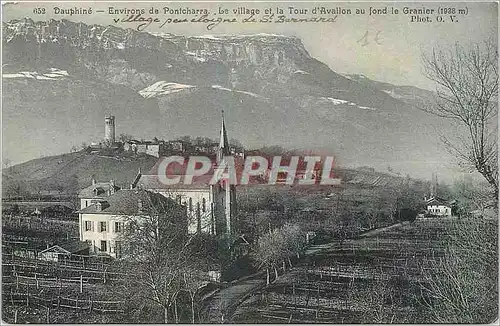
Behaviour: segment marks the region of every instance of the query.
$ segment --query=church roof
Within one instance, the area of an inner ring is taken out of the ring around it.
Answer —
[[[163,207],[181,206],[174,201],[159,194],[140,189],[123,189],[125,190],[120,190],[100,202],[101,206],[100,211],[98,208],[98,203],[89,206],[78,211],[78,213],[87,214],[123,215],[132,216],[144,214],[140,212],[139,206],[139,202],[141,202],[143,206],[143,211],[146,212],[150,208],[154,206]]]
[[[220,133],[219,148],[220,149],[222,149],[223,154],[226,155],[230,155],[230,148],[228,139],[227,132],[225,125],[224,116],[224,111],[222,111],[222,121]]]

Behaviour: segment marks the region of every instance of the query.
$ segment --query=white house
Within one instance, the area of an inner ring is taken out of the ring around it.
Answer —
[[[148,191],[137,189],[129,189],[127,190],[121,190],[106,198],[95,202],[79,211],[79,227],[80,241],[86,241],[90,243],[90,252],[95,253],[104,253],[116,258],[120,257],[123,238],[122,235],[127,222],[134,220],[140,220],[141,217],[147,216],[147,205],[153,201],[160,201],[166,207],[175,207],[169,214],[174,218],[179,219],[180,224],[186,223],[185,209],[163,196]]]
[[[428,214],[436,216],[451,216],[451,207],[450,203],[446,200],[436,196],[437,197],[432,197],[426,200],[426,205]]]

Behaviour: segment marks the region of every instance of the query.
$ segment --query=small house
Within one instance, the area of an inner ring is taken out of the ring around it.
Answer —
[[[62,244],[52,246],[46,249],[39,252],[38,257],[42,260],[59,262],[65,260],[70,259],[72,255],[89,255],[89,244],[86,242],[77,241],[73,241]]]
[[[451,216],[452,214],[452,205],[446,200],[442,198],[435,196],[426,200],[427,213],[431,216],[437,216],[442,217]]]

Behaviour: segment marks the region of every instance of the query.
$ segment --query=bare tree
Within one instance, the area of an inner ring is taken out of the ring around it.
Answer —
[[[455,220],[448,228],[449,237],[444,255],[439,261],[430,261],[422,273],[424,280],[421,284],[422,290],[422,299],[427,308],[427,312],[432,322],[441,323],[489,323],[497,318],[498,306],[498,253],[497,248],[498,234],[496,222],[478,219]]]
[[[272,230],[260,236],[252,252],[252,256],[256,262],[258,268],[265,268],[267,276],[267,284],[270,285],[270,271],[274,269],[275,279],[278,279],[278,269],[281,264],[284,268],[287,260],[291,266],[291,261],[288,259],[292,256],[298,256],[305,247],[305,236],[297,225],[286,224],[282,227]]]
[[[191,323],[195,324],[196,310],[195,312],[196,301],[196,297],[199,291],[203,286],[207,284],[207,279],[206,274],[198,270],[191,268],[187,268],[183,273],[183,289],[188,295],[190,300],[191,316]]]
[[[3,160],[4,168],[7,169],[11,166],[12,162],[9,158],[4,158]]]
[[[428,78],[436,83],[436,102],[434,106],[426,108],[425,110],[438,116],[455,120],[467,130],[467,138],[456,141],[448,137],[443,136],[443,140],[450,152],[457,157],[462,165],[472,170],[476,170],[483,175],[488,182],[494,189],[496,198],[498,198],[498,179],[497,136],[493,119],[497,114],[498,78],[498,54],[496,42],[491,41],[466,47],[456,44],[453,49],[445,50],[434,50],[432,54],[423,56],[424,73]]]
[[[118,141],[122,143],[124,143],[133,139],[133,136],[129,134],[123,133],[121,133],[118,138]]]
[[[487,186],[486,181],[479,182],[475,181],[471,178],[465,179],[461,180],[457,180],[453,183],[452,192],[453,196],[457,199],[460,210],[459,211],[460,215],[465,215],[473,210],[477,210],[483,213],[490,206],[491,198],[491,189]]]
[[[124,259],[123,264],[128,270],[130,276],[123,285],[122,292],[132,304],[146,302],[150,303],[163,310],[165,324],[169,322],[169,310],[173,305],[175,322],[178,322],[177,305],[177,297],[184,287],[186,270],[191,266],[188,251],[191,237],[187,236],[187,220],[185,209],[172,200],[159,195],[142,190],[136,190],[137,198],[135,203],[125,203],[124,208],[139,205],[141,209],[140,214],[127,217],[124,226],[124,231],[120,239],[122,244],[121,253]]]

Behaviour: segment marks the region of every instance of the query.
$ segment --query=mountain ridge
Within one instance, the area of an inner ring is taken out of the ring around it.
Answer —
[[[7,128],[5,135],[8,140],[4,155],[10,157],[17,147],[15,141],[27,135],[35,140],[34,145],[26,144],[24,159],[66,151],[79,142],[100,139],[104,115],[112,113],[117,117],[117,133],[128,133],[138,138],[150,139],[155,136],[170,139],[184,135],[213,137],[217,136],[221,109],[225,111],[231,137],[238,138],[248,147],[260,147],[266,144],[274,144],[292,148],[323,149],[331,152],[344,163],[387,162],[392,165],[402,160],[425,159],[432,163],[441,153],[434,136],[436,118],[415,108],[420,104],[410,99],[395,98],[376,85],[347,78],[335,72],[309,54],[299,38],[293,36],[263,35],[193,37],[170,35],[159,36],[112,26],[87,25],[66,20],[39,22],[28,20],[3,22],[4,73],[21,77],[4,78]],[[41,80],[19,73],[33,71],[44,77],[50,69],[68,72],[63,78]],[[33,130],[40,130],[40,121],[44,130],[38,140]]]

